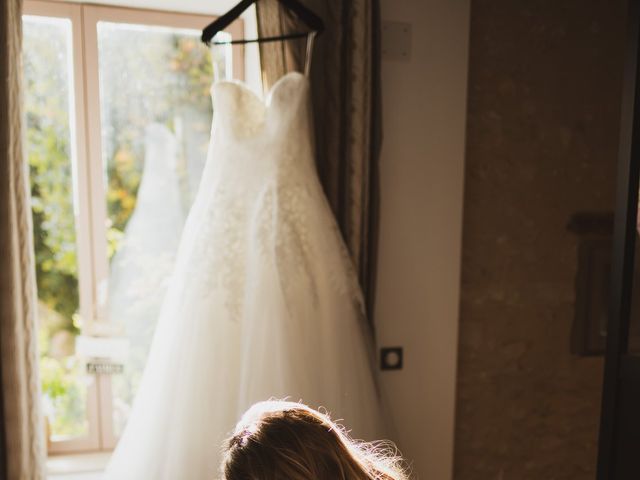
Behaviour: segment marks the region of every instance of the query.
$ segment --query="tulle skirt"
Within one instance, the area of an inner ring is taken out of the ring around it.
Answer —
[[[353,268],[319,184],[315,179],[287,184],[271,182],[243,198],[216,181],[197,198],[185,226],[174,273],[159,318],[143,378],[126,428],[105,474],[108,480],[210,480],[219,477],[219,467],[224,441],[244,411],[255,402],[272,398],[286,398],[326,409],[335,419],[341,419],[356,438],[372,440],[384,437],[383,418],[373,368],[372,345]]]

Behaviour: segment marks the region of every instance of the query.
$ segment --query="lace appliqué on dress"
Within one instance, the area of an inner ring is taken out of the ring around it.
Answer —
[[[246,244],[245,240],[246,218],[246,204],[242,201],[242,197],[235,194],[230,190],[221,186],[215,190],[209,209],[205,211],[205,218],[201,233],[194,248],[194,254],[198,256],[207,268],[198,268],[195,273],[206,298],[217,294],[223,297],[223,304],[226,308],[230,320],[236,321],[242,316],[242,299],[246,281]]]

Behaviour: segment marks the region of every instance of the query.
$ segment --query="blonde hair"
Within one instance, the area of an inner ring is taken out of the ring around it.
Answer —
[[[407,480],[401,460],[392,444],[355,442],[347,433],[328,416],[300,403],[281,401],[268,401],[256,404],[247,411],[236,427],[235,432],[226,442],[222,469],[223,479],[229,480]]]

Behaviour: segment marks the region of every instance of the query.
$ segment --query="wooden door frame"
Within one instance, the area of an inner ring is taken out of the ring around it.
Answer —
[[[605,363],[601,413],[597,475],[598,480],[623,480],[640,478],[640,455],[634,452],[632,443],[640,433],[640,403],[634,408],[640,393],[640,357],[629,354],[628,345],[634,270],[634,261],[637,230],[638,194],[640,175],[640,86],[638,82],[640,62],[640,0],[629,0],[622,99],[618,161],[616,209],[614,232],[610,315],[608,322],[607,345]]]

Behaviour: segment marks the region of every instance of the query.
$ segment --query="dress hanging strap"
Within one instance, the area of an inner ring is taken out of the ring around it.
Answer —
[[[307,37],[306,52],[304,71],[304,76],[309,76],[310,71],[314,40],[317,33],[315,31],[310,33]]]

